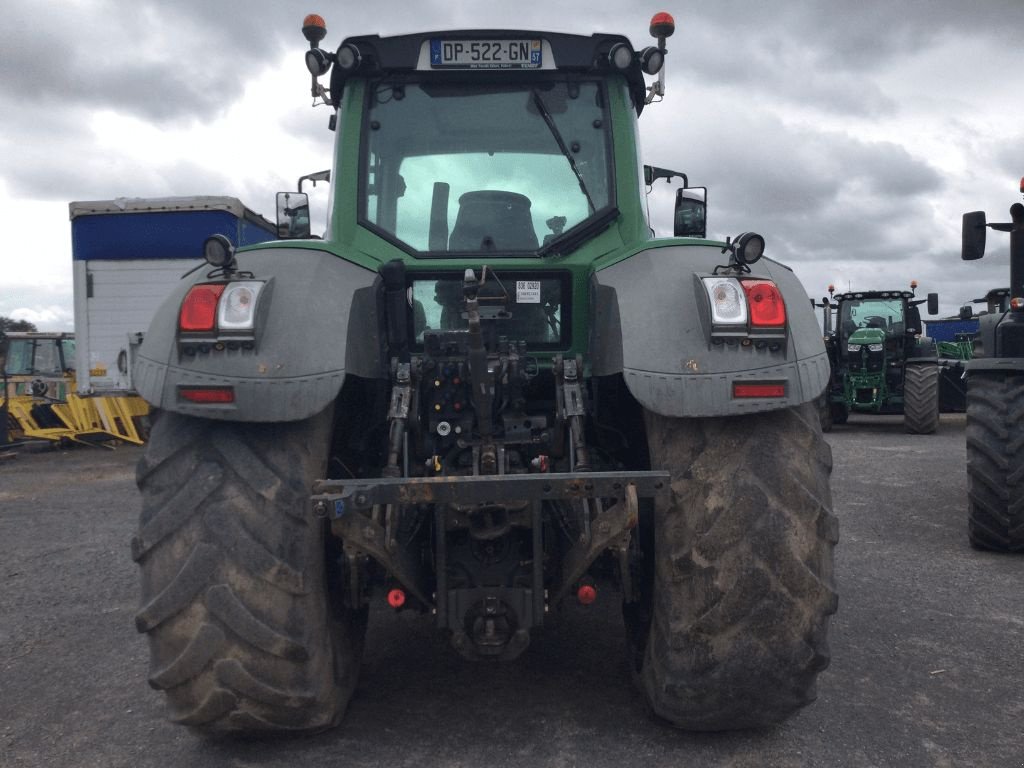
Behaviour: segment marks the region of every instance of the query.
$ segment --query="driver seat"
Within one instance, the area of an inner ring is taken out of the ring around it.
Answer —
[[[459,211],[449,239],[449,251],[474,251],[537,250],[538,242],[530,213],[531,201],[526,196],[513,192],[494,190],[482,190],[464,193],[459,199]]]

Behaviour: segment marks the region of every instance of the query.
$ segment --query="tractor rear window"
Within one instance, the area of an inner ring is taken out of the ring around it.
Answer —
[[[379,82],[371,86],[363,151],[360,214],[365,223],[414,251],[434,254],[532,252],[614,205],[608,119],[604,86],[600,82],[573,79],[502,85]]]
[[[492,272],[479,291],[479,302],[482,322],[496,325],[498,334],[511,340],[524,341],[534,348],[568,346],[571,329],[564,295],[569,295],[569,277],[561,275],[539,279],[536,275],[502,273],[496,277]],[[422,343],[424,331],[465,329],[469,325],[465,314],[462,279],[443,278],[415,279],[412,284],[413,328],[417,344]]]

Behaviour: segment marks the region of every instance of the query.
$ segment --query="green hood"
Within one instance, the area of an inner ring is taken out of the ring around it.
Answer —
[[[848,344],[857,344],[864,345],[884,342],[885,336],[885,331],[877,328],[862,328],[855,331],[848,339]]]

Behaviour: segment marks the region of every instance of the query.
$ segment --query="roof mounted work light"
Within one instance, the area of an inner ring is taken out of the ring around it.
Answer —
[[[325,52],[318,48],[311,48],[305,55],[305,62],[308,70],[314,77],[318,77],[326,73],[330,67],[330,61],[328,56]]]
[[[628,44],[619,42],[613,45],[609,52],[608,56],[610,64],[617,69],[621,70],[625,70],[629,68],[633,61],[633,51]]]
[[[640,53],[640,62],[643,72],[649,75],[654,75],[658,73],[664,64],[665,59],[664,52],[657,47],[649,46]]]
[[[358,68],[362,60],[362,56],[360,50],[354,45],[350,43],[344,43],[338,50],[336,56],[338,66],[343,70],[350,72]]]

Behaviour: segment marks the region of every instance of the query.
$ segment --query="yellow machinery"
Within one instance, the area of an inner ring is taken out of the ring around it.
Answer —
[[[4,368],[4,385],[0,403],[0,419],[6,415],[6,429],[0,436],[0,442],[39,439],[60,443],[72,442],[96,445],[118,440],[141,444],[145,441],[148,404],[133,392],[117,392],[83,396],[76,393],[74,365],[74,333],[32,333],[7,333],[8,347]]]

